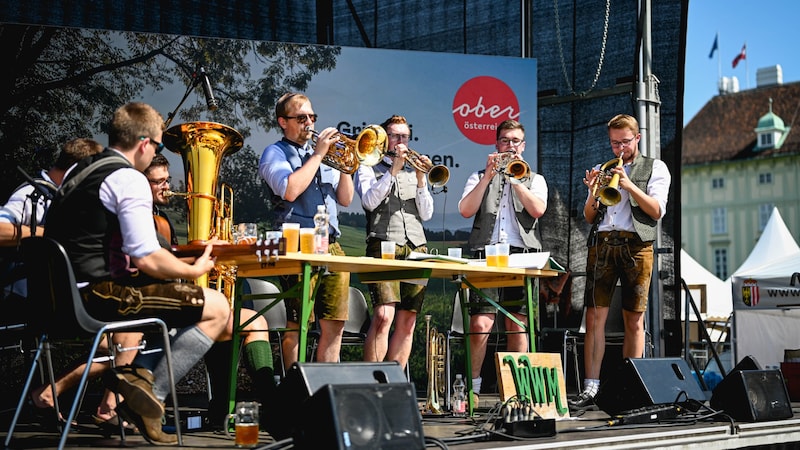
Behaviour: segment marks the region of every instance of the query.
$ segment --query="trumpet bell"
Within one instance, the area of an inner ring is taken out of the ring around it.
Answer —
[[[378,125],[368,125],[358,136],[355,145],[356,155],[361,165],[372,166],[378,164],[383,157],[387,150],[388,138],[384,129]]]
[[[331,148],[323,158],[323,163],[345,174],[352,175],[361,163],[366,166],[374,166],[382,159],[387,150],[388,138],[385,131],[380,125],[368,125],[355,139],[340,135],[335,146]],[[306,130],[312,133],[315,146],[319,133],[306,126]]]
[[[427,177],[428,182],[432,187],[436,188],[443,187],[449,181],[450,175],[450,171],[446,166],[442,165],[437,165],[430,168],[428,172]]]
[[[613,169],[617,167],[621,167],[623,163],[623,154],[620,154],[620,156],[604,163],[600,168],[600,176],[602,177],[600,186],[597,190],[597,196],[600,202],[606,206],[613,206],[617,204],[621,201],[621,194],[618,188],[619,180],[619,174],[614,174],[610,176],[610,180],[605,181]]]

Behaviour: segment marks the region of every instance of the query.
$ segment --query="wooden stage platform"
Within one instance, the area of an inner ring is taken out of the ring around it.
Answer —
[[[781,448],[800,448],[800,404],[793,405],[795,418],[780,421],[749,423],[731,421],[723,417],[704,419],[700,416],[703,412],[683,414],[662,423],[651,423],[635,425],[608,425],[609,416],[601,411],[590,411],[556,422],[556,436],[513,440],[505,440],[499,435],[491,433],[492,409],[499,399],[496,395],[482,395],[476,416],[471,418],[423,417],[423,430],[428,448],[457,449],[462,450],[495,449],[638,449],[656,448],[687,449]],[[118,436],[104,437],[93,424],[90,417],[81,415],[77,430],[71,433],[67,445],[71,448],[88,447],[100,449],[136,448],[153,448],[140,435],[129,435],[123,444]],[[55,432],[46,430],[38,423],[24,419],[14,436],[11,448],[30,449],[42,449],[57,448],[58,436]],[[184,448],[234,448],[233,441],[224,435],[208,431],[192,431],[183,433]],[[264,450],[296,448],[286,441],[275,442],[267,432],[261,431],[259,448]],[[4,441],[11,412],[2,410],[3,431],[0,436]],[[319,449],[336,449],[336,443]],[[193,412],[189,406],[186,412]]]

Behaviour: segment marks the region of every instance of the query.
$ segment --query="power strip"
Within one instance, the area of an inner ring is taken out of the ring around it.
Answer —
[[[557,433],[555,419],[545,419],[540,418],[532,420],[525,420],[513,422],[506,422],[502,419],[497,419],[495,423],[495,431],[499,431],[507,435],[522,438],[534,438],[555,436]]]
[[[675,418],[684,412],[683,408],[676,404],[660,404],[639,408],[632,410],[626,411],[617,416],[611,421],[609,421],[609,425],[638,424],[655,423]]]

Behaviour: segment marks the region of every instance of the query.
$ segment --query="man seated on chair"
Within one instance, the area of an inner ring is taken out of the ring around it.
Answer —
[[[175,379],[181,379],[211,347],[214,341],[230,339],[232,327],[230,304],[223,294],[215,290],[170,280],[198,278],[208,273],[215,265],[210,245],[190,264],[179,259],[159,244],[153,224],[151,191],[147,179],[142,172],[148,167],[154,156],[162,150],[162,117],[155,109],[145,103],[128,103],[116,110],[109,126],[109,147],[98,154],[80,161],[67,175],[63,186],[48,210],[45,235],[61,243],[68,253],[88,312],[100,321],[128,320],[140,317],[159,317],[178,332],[171,340]],[[170,444],[176,442],[175,436],[164,433],[161,428],[165,400],[171,389],[165,358],[160,354],[154,357],[139,353],[134,362],[143,366],[118,368],[114,371],[118,384],[114,387],[127,399],[116,408],[125,419],[136,424],[145,438],[152,443]]]
[[[51,201],[43,196],[39,197],[37,205],[33,206],[30,196],[35,188],[26,182],[15,190],[7,202],[0,210],[0,246],[18,246],[21,239],[33,235],[43,236],[44,231],[44,216]],[[103,145],[88,138],[76,138],[67,142],[58,154],[56,161],[49,169],[40,173],[34,180],[53,195],[61,184],[68,169],[79,160],[103,151]],[[2,307],[5,321],[14,320],[14,316],[23,322],[25,303],[27,288],[25,279],[17,279],[7,286],[4,293]],[[107,390],[97,408],[94,418],[98,426],[111,425],[111,428],[118,428],[114,411],[116,400],[114,393]],[[30,401],[33,407],[39,410],[36,415],[54,407],[55,401],[51,386],[47,384],[33,390],[30,395]],[[82,364],[58,377],[55,382],[57,393],[63,392],[77,384],[85,367]],[[113,343],[124,348],[134,348],[139,342],[140,333],[115,333],[112,337]],[[114,363],[119,365],[130,364],[135,354],[131,352],[118,352]],[[97,376],[109,367],[109,363],[97,363],[92,366],[90,376]],[[107,340],[101,342],[101,351],[108,353]]]
[[[271,396],[274,385],[274,376],[272,352],[267,329],[268,325],[264,316],[259,316],[256,320],[247,325],[243,334],[243,359],[256,391],[257,400],[266,405]],[[211,385],[210,400],[208,411],[210,424],[214,430],[223,430],[228,412],[228,394],[232,348],[232,340],[216,342],[205,355],[204,359]],[[174,226],[163,208],[169,205],[169,197],[165,193],[169,190],[171,177],[169,170],[170,163],[163,154],[156,154],[144,173],[150,185],[153,201],[153,215],[159,235],[163,240],[162,245],[167,247],[178,244]],[[253,310],[242,308],[240,321],[244,322],[255,314]]]
[[[426,173],[412,167],[406,170],[406,156],[410,134],[410,129],[404,116],[393,115],[381,124],[387,133],[389,148],[395,155],[384,157],[380,163],[372,167],[361,165],[356,172],[355,186],[367,216],[367,243],[366,256],[381,257],[381,241],[395,241],[395,259],[405,259],[413,251],[427,253],[426,240],[422,223],[433,216],[433,200],[427,185]],[[373,305],[373,315],[364,348],[364,361],[397,361],[405,369],[411,350],[417,315],[422,307],[426,286],[415,283],[395,282],[370,283],[369,290]],[[422,162],[430,165],[430,161],[426,155],[419,155]],[[389,336],[393,321],[395,327],[390,340]]]
[[[513,152],[520,161],[525,148],[525,131],[523,125],[514,120],[505,120],[497,126],[495,151],[488,155],[485,169],[473,173],[468,179],[458,206],[462,217],[475,217],[468,244],[478,258],[484,257],[484,246],[501,242],[505,234],[511,253],[518,253],[541,250],[541,236],[537,220],[546,212],[548,191],[544,177],[534,172],[527,181],[518,181],[500,172],[495,160],[505,153]],[[470,307],[470,325],[471,371],[473,394],[480,394],[482,379],[480,375],[487,347],[488,335],[494,324],[497,310],[489,304]],[[505,319],[508,352],[528,352],[528,339],[521,327],[510,319]],[[520,287],[510,288],[499,288],[496,300],[503,301],[524,299],[524,289]],[[527,312],[524,305],[507,308],[518,319],[523,320]],[[471,291],[469,302],[478,302],[479,296]]]

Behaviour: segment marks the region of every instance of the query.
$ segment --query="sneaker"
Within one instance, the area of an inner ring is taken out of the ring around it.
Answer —
[[[582,410],[590,408],[595,406],[594,400],[594,396],[585,391],[578,395],[575,399],[570,399],[568,402],[570,408],[575,409]]]

